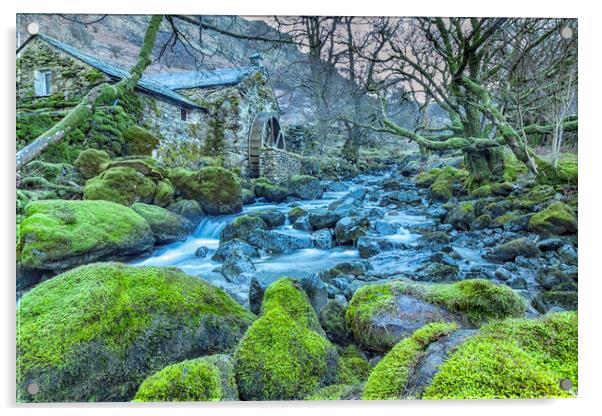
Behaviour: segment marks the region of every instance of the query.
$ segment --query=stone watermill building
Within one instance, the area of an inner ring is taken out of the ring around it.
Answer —
[[[136,89],[143,104],[142,116],[138,123],[159,138],[159,143],[152,153],[168,165],[197,168],[205,155],[222,157],[226,167],[240,169],[242,175],[251,177],[266,176],[276,180],[284,180],[301,169],[300,157],[287,151],[287,145],[279,119],[280,111],[266,70],[259,55],[252,55],[247,66],[224,68],[214,70],[151,74],[143,76]],[[126,70],[87,54],[46,35],[38,34],[27,39],[17,51],[17,109],[20,102],[29,102],[58,95],[65,100],[81,97],[97,84],[104,82],[117,82],[128,74]]]

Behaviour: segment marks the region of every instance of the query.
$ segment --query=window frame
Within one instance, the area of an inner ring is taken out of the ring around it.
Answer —
[[[41,68],[34,70],[34,93],[35,97],[47,97],[52,95],[52,69]],[[37,80],[42,80],[41,85],[43,88],[43,93],[38,94],[38,90],[36,88],[36,84]]]

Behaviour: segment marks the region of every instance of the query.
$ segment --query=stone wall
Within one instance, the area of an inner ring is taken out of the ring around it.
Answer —
[[[276,183],[286,183],[290,177],[294,175],[302,174],[303,157],[297,154],[292,153],[273,148],[267,148],[265,147],[260,149],[260,160],[259,164],[260,168],[260,176],[265,177]]]
[[[64,100],[77,100],[87,93],[93,86],[108,81],[109,77],[100,71],[87,64],[80,61],[46,43],[38,38],[33,38],[17,55],[16,65],[17,97],[17,108],[25,106],[37,100],[48,100],[48,98],[35,97],[34,84],[34,74],[36,70],[51,70],[51,97]]]

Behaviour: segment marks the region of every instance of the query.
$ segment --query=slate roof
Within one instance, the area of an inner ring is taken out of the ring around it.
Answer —
[[[37,37],[43,40],[49,44],[80,60],[114,78],[121,79],[129,75],[127,70],[120,68],[100,59],[84,53],[49,36],[42,34],[37,34],[28,39],[19,49],[17,52],[23,48],[32,38]],[[137,85],[137,89],[151,94],[161,96],[189,107],[202,108],[202,107],[153,79],[148,76],[142,76]]]
[[[220,69],[203,71],[186,71],[174,73],[157,74],[152,75],[152,79],[173,90],[193,88],[205,88],[209,87],[234,85],[256,72],[262,70],[257,66],[244,66],[240,67],[224,68]]]

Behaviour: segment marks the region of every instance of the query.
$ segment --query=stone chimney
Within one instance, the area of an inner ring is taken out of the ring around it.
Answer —
[[[250,63],[253,66],[258,67],[262,66],[262,58],[260,54],[259,53],[255,53],[249,57]]]

